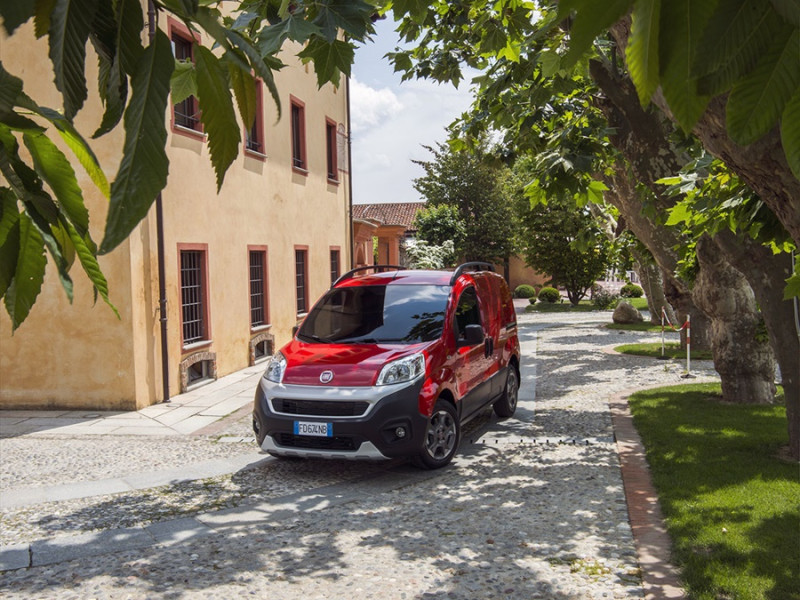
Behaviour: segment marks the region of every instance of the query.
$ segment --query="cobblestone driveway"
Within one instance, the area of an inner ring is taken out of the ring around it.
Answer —
[[[133,492],[4,509],[0,515],[0,540],[6,550],[31,548],[40,565],[0,574],[0,596],[11,598],[378,598],[395,599],[436,598],[587,599],[644,597],[624,496],[607,400],[624,389],[679,383],[683,364],[618,356],[604,351],[609,345],[644,340],[648,335],[602,329],[607,314],[525,315],[520,317],[524,370],[517,418],[499,422],[489,411],[469,426],[454,464],[439,472],[421,472],[402,462],[376,463],[264,460],[255,467],[224,476]],[[222,456],[253,453],[248,417],[230,423],[221,436],[175,439],[19,437],[0,440],[0,489],[94,479],[168,465],[175,466]],[[698,362],[695,374],[713,376],[709,365]]]

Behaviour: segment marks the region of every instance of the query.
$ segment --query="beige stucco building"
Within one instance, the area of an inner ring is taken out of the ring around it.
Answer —
[[[163,249],[166,311],[159,311],[158,241],[155,206],[126,242],[99,260],[120,318],[101,301],[94,305],[92,285],[77,265],[71,272],[75,281],[75,298],[70,306],[50,263],[44,286],[29,317],[13,335],[5,310],[0,315],[0,408],[81,408],[127,410],[136,409],[165,400],[164,371],[170,396],[242,368],[266,356],[290,338],[292,328],[337,275],[351,266],[350,181],[347,169],[347,85],[318,87],[313,71],[286,56],[289,66],[275,75],[284,114],[280,120],[269,93],[260,83],[258,120],[251,132],[242,131],[242,148],[219,193],[193,99],[169,108],[167,150],[170,162],[168,185],[163,192]],[[36,40],[28,25],[9,38],[0,38],[0,59],[15,74],[24,78],[26,92],[43,105],[60,106],[60,96],[56,93],[45,40]],[[94,190],[81,168],[75,166],[91,216],[91,234],[96,241],[102,240],[107,200]],[[80,131],[93,132],[103,112],[91,82],[96,80],[96,64],[90,50],[86,62],[90,99],[75,121]],[[121,159],[122,127],[91,143],[106,173],[113,177]],[[162,16],[158,26],[171,37],[176,54],[192,50],[182,26]],[[161,350],[161,317],[166,317],[166,353]]]

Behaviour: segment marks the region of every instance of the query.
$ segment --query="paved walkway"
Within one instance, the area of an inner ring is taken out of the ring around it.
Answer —
[[[35,568],[158,545],[183,545],[207,536],[237,536],[244,526],[257,527],[303,513],[316,520],[320,505],[309,497],[323,499],[326,510],[357,504],[427,482],[449,481],[455,490],[454,470],[421,473],[397,463],[378,463],[373,467],[338,465],[322,473],[318,463],[303,467],[315,478],[311,488],[297,478],[297,466],[284,477],[263,478],[264,470],[285,469],[286,461],[278,461],[257,452],[249,428],[249,415],[254,389],[263,370],[262,365],[233,374],[162,404],[133,413],[100,414],[87,411],[0,411],[0,431],[3,437],[14,436],[16,444],[82,439],[80,460],[90,462],[92,438],[104,442],[116,436],[125,441],[136,435],[142,442],[135,445],[153,468],[136,472],[139,458],[124,464],[137,451],[129,447],[117,460],[111,448],[101,446],[110,464],[88,464],[87,470],[96,476],[79,482],[48,470],[46,455],[24,475],[2,481],[0,504],[3,513],[23,515],[42,506],[57,512],[65,505],[73,516],[86,511],[82,504],[96,497],[117,499],[107,506],[119,508],[128,496],[137,503],[155,487],[187,485],[232,473],[243,481],[252,475],[258,496],[276,498],[236,505],[228,509],[190,512],[188,516],[151,522],[143,526],[103,528],[88,533],[52,536],[0,547],[0,570]],[[526,358],[523,393],[516,419],[480,423],[465,437],[456,465],[462,476],[475,469],[475,483],[493,481],[527,495],[522,474],[551,463],[564,471],[565,484],[576,476],[571,465],[585,464],[587,453],[606,465],[608,447],[614,442],[604,414],[613,416],[618,472],[622,475],[630,529],[634,536],[645,598],[682,598],[675,571],[668,563],[669,541],[664,531],[642,450],[621,398],[625,380],[611,373],[607,384],[593,383],[591,369],[606,368],[595,361],[619,361],[618,357],[598,358],[591,321],[598,317],[569,315],[577,325],[554,333],[546,351],[537,353],[538,332],[563,325],[564,318],[555,315],[531,317],[521,316],[521,335]],[[553,500],[575,502],[574,510],[551,519],[569,521],[592,496],[607,495],[611,480],[594,489],[595,474],[581,475],[584,497],[574,498],[576,490],[568,486]],[[502,481],[486,468],[493,463],[493,447],[516,447]],[[574,569],[608,568],[604,565],[585,564],[574,553],[562,551],[539,568],[549,572],[563,561]],[[670,369],[647,367],[648,377],[634,376],[644,385],[678,381],[679,368]],[[553,598],[594,598],[604,586],[586,584],[582,591],[554,593]],[[560,344],[578,359],[566,365]],[[579,546],[586,552],[595,552],[591,536]],[[179,453],[195,440],[201,452]],[[196,486],[188,489],[187,498],[204,497]],[[613,556],[624,550],[624,534]],[[526,526],[532,531],[542,524],[535,521]],[[533,416],[533,398],[537,398],[536,420]],[[618,597],[641,597],[631,591]],[[48,521],[37,512],[34,521]],[[11,571],[21,580],[25,571]],[[610,520],[617,535],[623,533]],[[523,597],[510,592],[503,597]]]

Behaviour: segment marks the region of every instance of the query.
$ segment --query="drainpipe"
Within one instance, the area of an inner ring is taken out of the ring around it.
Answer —
[[[159,312],[161,347],[162,379],[162,386],[163,402],[170,403],[169,374],[169,366],[167,324],[167,305],[165,275],[165,262],[162,195],[160,191],[155,199],[156,211],[157,245],[158,278],[159,290]],[[156,34],[156,11],[153,0],[148,0],[148,31],[151,44]]]
[[[349,218],[349,227],[350,241],[349,245],[350,255],[350,269],[355,268],[354,257],[354,236],[353,213],[353,185],[351,135],[351,112],[350,89],[350,77],[346,76],[345,84],[346,100],[347,136],[346,140],[347,144],[348,180],[348,196]]]

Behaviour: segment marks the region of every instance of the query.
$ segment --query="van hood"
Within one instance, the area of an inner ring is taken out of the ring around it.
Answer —
[[[283,380],[284,384],[324,386],[373,386],[383,366],[394,360],[415,354],[430,346],[433,342],[408,345],[384,344],[337,344],[307,343],[295,339],[281,350],[287,361],[286,369]],[[320,380],[324,371],[329,371],[334,375],[326,384]]]

